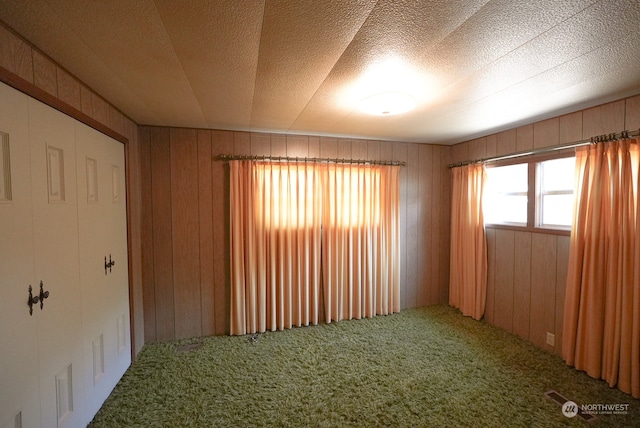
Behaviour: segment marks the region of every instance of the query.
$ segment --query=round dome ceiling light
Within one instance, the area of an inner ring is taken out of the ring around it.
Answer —
[[[414,99],[408,94],[400,92],[383,92],[363,99],[359,104],[359,109],[364,112],[369,114],[383,116],[389,116],[404,113],[413,109],[416,103]]]

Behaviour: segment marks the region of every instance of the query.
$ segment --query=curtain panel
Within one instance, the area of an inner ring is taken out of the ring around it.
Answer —
[[[322,253],[325,317],[326,322],[368,317],[400,311],[400,293],[399,280],[400,276],[399,225],[399,167],[362,165],[325,164],[318,167],[322,170],[324,194]]]
[[[622,140],[608,143],[602,143],[576,150],[576,179],[574,217],[571,238],[563,330],[563,356],[568,364],[587,372],[590,376],[606,380],[611,385],[640,399],[640,234],[640,219],[638,215],[638,194],[640,190],[638,179],[638,140]]]
[[[451,236],[450,259],[450,277],[449,304],[459,309],[466,316],[470,316],[478,321],[484,315],[486,300],[487,274],[487,247],[482,205],[483,201],[483,193],[487,179],[485,167],[480,164],[472,164],[451,169],[453,177],[452,188]]]
[[[231,334],[235,335],[284,329],[327,321],[366,317],[399,311],[399,166],[349,165],[299,162],[230,161],[231,287]]]

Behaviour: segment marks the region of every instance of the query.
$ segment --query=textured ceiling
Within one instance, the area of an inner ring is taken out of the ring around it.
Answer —
[[[0,19],[110,101],[139,124],[359,137],[363,138],[449,144],[630,95],[640,94],[640,2],[636,0],[465,0],[402,0],[315,1],[309,0],[100,0],[0,0]],[[357,102],[371,94],[395,90],[408,91],[419,104],[415,110],[398,116],[368,116],[357,109]],[[393,70],[390,80],[367,84],[374,65],[403,63],[405,71]]]

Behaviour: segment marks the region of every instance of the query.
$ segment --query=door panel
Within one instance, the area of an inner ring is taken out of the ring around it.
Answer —
[[[80,259],[80,280],[82,291],[81,305],[83,314],[82,334],[84,369],[84,385],[87,392],[87,400],[85,404],[86,418],[90,418],[99,408],[109,391],[107,377],[110,373],[106,366],[105,351],[113,344],[103,310],[111,305],[104,262],[107,255],[104,242],[108,233],[101,220],[109,190],[104,179],[107,167],[101,154],[101,149],[96,131],[82,124],[76,123],[75,128],[77,163],[78,215],[78,224]]]
[[[78,219],[76,181],[76,157],[73,119],[29,97],[29,129],[31,156],[31,175],[33,210],[34,253],[36,282],[43,281],[44,290],[51,294],[43,303],[43,310],[38,312],[38,334],[41,404],[42,427],[71,426],[81,426],[80,416],[84,398],[82,375],[84,369],[80,344],[82,319],[81,314],[81,292],[79,279]]]
[[[34,288],[33,293],[37,294],[38,287],[35,281],[33,244],[31,187],[27,103],[27,96],[5,85],[0,83],[0,143],[2,147],[0,157],[3,190],[0,203],[0,341],[2,348],[0,355],[0,427],[17,427],[16,420],[24,427],[38,426],[40,422],[37,316],[40,310],[37,304],[33,307],[33,315],[29,315],[27,301],[29,283]]]
[[[113,349],[113,358],[108,360],[119,379],[129,366],[131,362],[131,351],[129,307],[129,284],[127,232],[127,225],[125,173],[125,164],[124,145],[115,141],[104,135],[100,134],[104,150],[104,155],[109,165],[107,169],[107,177],[111,185],[111,197],[106,202],[105,215],[109,219],[104,221],[107,236],[105,242],[110,254],[116,263],[106,277],[109,289],[113,297],[113,304],[109,311],[112,323],[115,318],[116,336],[115,335],[116,345]]]
[[[76,137],[78,201],[78,221],[80,256],[80,281],[82,289],[83,329],[83,343],[85,367],[85,384],[87,400],[84,409],[89,420],[98,410],[130,363],[130,347],[127,342],[123,349],[121,343],[122,327],[128,332],[128,287],[126,229],[126,218],[124,188],[120,186],[124,169],[124,145],[80,123],[76,123]],[[116,262],[113,266],[106,268],[105,262]]]

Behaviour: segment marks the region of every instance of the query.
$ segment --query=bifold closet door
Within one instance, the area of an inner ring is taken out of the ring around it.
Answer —
[[[0,354],[0,428],[45,427],[83,427],[88,424],[130,364],[129,312],[124,145],[56,110],[0,82],[0,294],[0,342],[3,348]],[[30,284],[33,299],[30,313],[28,293]]]
[[[39,293],[39,284],[35,279],[32,212],[31,178],[27,96],[5,85],[0,83],[0,343],[2,347],[0,351],[0,428],[40,427],[40,417],[38,343],[38,326],[39,304],[33,305],[33,315],[29,315],[28,300],[28,285],[32,286],[34,296]]]
[[[99,409],[130,363],[128,288],[127,240],[126,233],[126,204],[124,180],[124,145],[76,121],[76,144],[80,265],[81,303],[83,318],[82,330],[84,362],[84,385],[86,400],[83,410],[86,420],[90,420]]]
[[[81,343],[82,331],[81,290],[79,278],[78,215],[77,200],[76,167],[75,120],[29,97],[29,133],[31,156],[31,171],[35,280],[43,282],[43,289],[51,294],[43,303],[43,309],[37,311],[37,331],[40,379],[41,427],[82,426],[82,413],[84,396],[83,381],[84,364]]]

